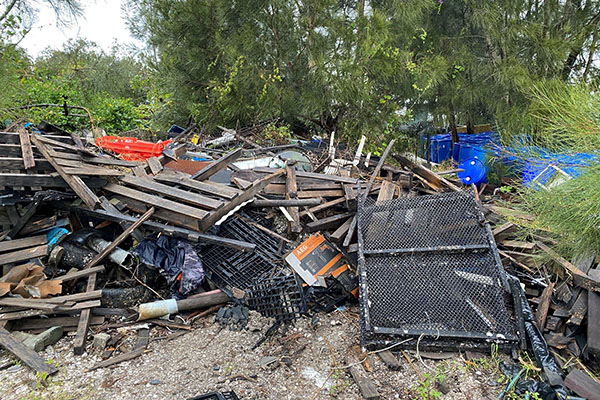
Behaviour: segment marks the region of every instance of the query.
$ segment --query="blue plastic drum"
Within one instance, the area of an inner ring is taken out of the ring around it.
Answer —
[[[480,159],[476,158],[469,158],[464,161],[459,165],[459,169],[465,170],[457,173],[457,177],[461,180],[462,183],[468,185],[473,184],[477,185],[481,183],[485,183],[487,176],[487,169],[484,163]]]

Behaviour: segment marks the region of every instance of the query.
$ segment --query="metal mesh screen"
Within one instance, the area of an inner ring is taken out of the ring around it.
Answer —
[[[504,297],[506,281],[489,228],[474,196],[466,191],[439,195],[405,198],[378,203],[368,200],[359,205],[359,249],[361,324],[363,341],[388,335],[388,341],[423,335],[450,340],[460,339],[510,341],[516,340],[514,323],[507,310]]]
[[[411,251],[415,249],[426,249],[455,246],[484,247],[490,246],[483,226],[485,221],[474,203],[474,199],[468,193],[456,192],[440,196],[436,195],[415,197],[408,197],[377,203],[369,198],[362,206],[359,221],[363,230],[363,243],[365,252],[381,250],[398,250]]]

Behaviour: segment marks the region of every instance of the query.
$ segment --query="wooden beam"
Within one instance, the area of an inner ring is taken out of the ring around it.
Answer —
[[[565,386],[580,396],[589,400],[600,400],[600,383],[591,378],[588,374],[574,367],[567,376],[564,382]]]
[[[204,210],[186,205],[157,196],[152,195],[116,184],[109,184],[103,188],[106,191],[120,195],[160,208],[164,209],[199,220],[203,220],[208,214],[208,212]]]
[[[335,215],[312,222],[306,224],[307,230],[308,232],[312,232],[321,230],[325,230],[337,227],[345,220],[354,216],[354,213],[350,212]]]
[[[163,166],[157,157],[151,157],[146,160],[148,166],[152,174],[155,175],[159,174],[163,169]]]
[[[0,186],[17,187],[30,187],[59,188],[65,188],[69,186],[62,177],[51,174],[35,174],[13,173],[0,173]],[[107,182],[104,178],[93,177],[91,178],[87,178],[83,180],[88,187],[97,188],[104,186]]]
[[[39,236],[34,236],[21,239],[12,240],[8,241],[0,242],[0,253],[5,252],[11,250],[15,250],[37,246],[46,244],[47,240],[46,235],[37,235]]]
[[[200,242],[233,248],[242,251],[253,251],[255,247],[254,244],[226,238],[201,233],[187,229],[162,224],[152,221],[147,221],[142,225],[148,229],[160,232],[169,236],[181,237],[194,242]],[[98,210],[93,211],[88,209],[77,207],[70,207],[69,209],[79,214],[80,213],[90,216],[114,221],[123,220],[129,222],[135,222],[135,218],[129,216],[124,214],[106,212],[108,211]]]
[[[289,207],[296,206],[294,207],[307,206],[314,206],[318,205],[322,203],[322,199],[318,198],[311,198],[307,199],[290,199],[286,200],[280,199],[256,199],[248,206],[260,208],[265,207]]]
[[[242,148],[241,147],[227,153],[217,160],[213,162],[191,176],[191,179],[202,181],[207,179],[228,165],[236,160],[241,156],[242,152]]]
[[[59,371],[54,365],[49,364],[34,351],[25,346],[13,337],[9,331],[2,327],[0,327],[0,345],[15,356],[25,364],[37,372],[51,375]]]
[[[588,290],[588,301],[587,340],[588,351],[596,356],[600,356],[600,294]],[[600,280],[600,269],[589,270],[589,276],[593,279]]]
[[[205,193],[207,193],[231,200],[243,192],[242,190],[219,183],[210,181],[200,182],[202,181],[192,180],[188,174],[173,174],[164,172],[153,178],[157,181],[165,182],[173,184],[176,184]]]
[[[546,253],[559,264],[562,266],[572,274],[574,283],[579,286],[586,289],[595,291],[600,292],[600,281],[591,278],[580,270],[574,265],[567,260],[562,257],[553,250],[543,243],[538,241],[536,243],[537,247]]]
[[[5,253],[0,255],[0,265],[19,262],[29,260],[33,258],[40,257],[44,256],[48,254],[49,248],[46,244],[41,246],[39,246],[21,250],[13,251],[15,252]]]
[[[82,199],[87,206],[93,209],[100,203],[99,199],[89,187],[77,176],[67,174],[63,169],[53,158],[49,153],[48,149],[42,139],[44,139],[39,135],[35,134],[31,136],[33,141],[46,160],[52,164],[55,169],[76,194]]]
[[[151,208],[144,214],[135,222],[126,229],[116,238],[103,250],[94,257],[86,266],[86,268],[91,268],[97,265],[101,261],[109,254],[121,243],[136,229],[152,216],[154,212],[154,208]]]
[[[554,283],[551,282],[544,290],[541,296],[539,305],[535,314],[535,320],[540,332],[544,332],[546,321],[550,304],[551,297],[553,293],[554,287]]]
[[[372,186],[376,178],[379,174],[381,169],[395,142],[395,139],[392,139],[389,143],[384,152],[380,158],[379,161],[368,182],[364,193],[362,197],[363,199],[367,198],[370,192]]]
[[[138,188],[151,190],[165,196],[197,206],[208,209],[217,209],[223,205],[223,202],[197,193],[191,192],[176,188],[154,181],[151,177],[143,178],[130,175],[126,175],[122,177],[121,182]]]
[[[285,170],[281,169],[259,180],[254,181],[252,185],[240,195],[219,209],[214,211],[206,218],[201,223],[201,227],[202,231],[206,231],[212,226],[216,224],[229,213],[242,206],[244,203],[250,201],[259,192],[272,180],[284,174]]]
[[[296,173],[297,177],[302,178],[313,178],[319,180],[331,181],[336,182],[342,183],[357,184],[359,179],[354,178],[335,175],[326,174],[311,172],[297,171]],[[254,169],[255,172],[264,173],[273,173],[278,169],[263,167],[259,167]]]
[[[429,182],[434,190],[442,192],[445,186],[446,187],[454,191],[460,191],[461,189],[447,180],[441,177],[430,170],[416,163],[401,155],[397,154],[393,154],[392,157],[394,158],[403,165],[412,171],[413,173]]]
[[[348,369],[354,381],[358,387],[364,399],[371,400],[376,400],[380,399],[377,389],[369,377],[365,373],[360,365],[353,365]]]
[[[32,146],[29,135],[25,128],[21,126],[18,130],[19,137],[22,154],[24,167],[26,169],[30,169],[35,167],[35,163],[33,153]]]
[[[296,170],[293,162],[288,161],[286,164],[286,200],[296,199],[298,196],[298,191],[296,179]],[[287,207],[288,214],[289,213],[293,220],[290,225],[291,232],[298,233],[302,231],[302,228],[300,224],[299,210],[297,206]]]
[[[80,315],[76,336],[73,343],[73,350],[75,355],[81,355],[85,350],[85,344],[87,333],[89,326],[91,314],[91,309],[83,309]],[[96,281],[97,273],[92,273],[88,278],[86,292],[91,292],[95,290]],[[90,268],[94,265],[92,265],[88,268]]]

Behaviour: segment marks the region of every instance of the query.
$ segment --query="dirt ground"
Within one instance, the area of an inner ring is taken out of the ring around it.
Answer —
[[[45,382],[25,366],[17,365],[0,371],[0,400],[20,399],[93,400],[100,399],[189,399],[207,392],[234,390],[239,397],[246,400],[347,399],[362,399],[359,389],[350,376],[347,366],[356,362],[361,355],[359,345],[359,321],[355,310],[318,315],[318,325],[310,318],[303,318],[285,332],[269,339],[256,349],[252,349],[270,325],[270,321],[252,312],[247,330],[231,331],[213,323],[214,316],[197,322],[198,328],[177,337],[177,332],[158,327],[152,327],[149,351],[136,359],[108,368],[84,372],[101,359],[99,350],[93,349],[88,342],[88,352],[81,356],[74,356],[72,350],[72,336],[63,337],[57,344],[46,349],[42,356],[59,366],[60,371]],[[407,355],[411,361],[400,355],[401,370],[390,370],[375,353],[368,356],[368,362],[372,371],[366,373],[373,381],[382,399],[412,399],[477,400],[496,398],[504,386],[494,365],[496,359],[485,357],[474,362],[466,360],[458,353],[445,360],[417,359],[414,352]],[[129,346],[135,341],[135,331],[130,331]],[[0,366],[8,355],[0,352]],[[439,398],[433,390],[439,391]]]

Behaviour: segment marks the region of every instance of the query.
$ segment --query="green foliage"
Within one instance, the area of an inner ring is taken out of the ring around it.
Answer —
[[[554,187],[550,190],[522,190],[521,197],[524,208],[536,216],[532,227],[552,232],[560,239],[558,249],[563,255],[568,256],[600,248],[600,165],[594,165],[576,179],[571,180]],[[536,128],[531,135],[535,142],[551,150],[571,153],[597,151],[600,147],[600,102],[597,96],[597,87],[575,86],[553,82],[547,85],[536,87],[530,110],[532,119],[530,125]]]
[[[402,67],[411,57],[409,50],[412,36],[423,32],[415,28],[416,21],[437,5],[430,0],[388,1],[370,3],[369,13],[360,7],[362,2],[309,0],[297,2],[277,1],[273,2],[187,1],[146,0],[138,3],[138,14],[132,21],[159,57],[150,61],[162,88],[172,93],[172,105],[183,121],[190,113],[199,124],[234,126],[239,122],[243,126],[263,119],[282,118],[295,126],[340,132],[350,138],[359,138],[363,132],[375,139],[381,139],[389,123],[404,119],[405,90],[410,90],[409,76]]]
[[[161,107],[160,100],[141,64],[132,57],[115,49],[109,54],[97,48],[95,44],[81,40],[74,42],[68,42],[62,50],[47,51],[35,61],[31,61],[21,52],[10,46],[1,49],[0,56],[4,62],[0,63],[0,81],[7,90],[0,101],[0,120],[4,121],[20,117],[35,123],[45,120],[65,129],[75,129],[89,125],[87,114],[71,110],[66,116],[62,107],[48,107],[12,110],[6,108],[36,104],[80,105],[89,108],[97,126],[113,134],[149,124],[149,120]]]
[[[428,372],[423,374],[422,379],[419,384],[416,390],[421,399],[426,400],[432,400],[439,399],[442,393],[436,389],[436,385],[444,382],[446,375],[443,364],[440,364],[435,372]]]

